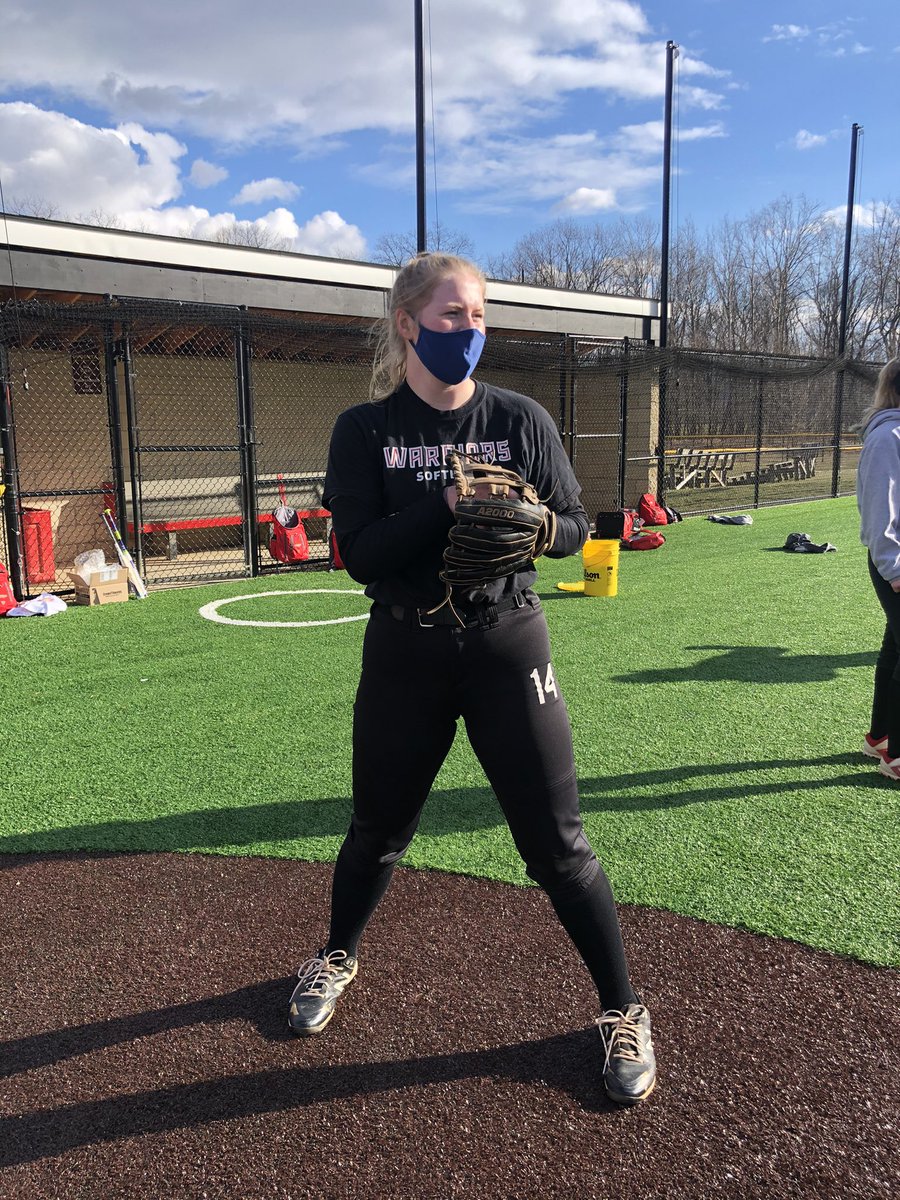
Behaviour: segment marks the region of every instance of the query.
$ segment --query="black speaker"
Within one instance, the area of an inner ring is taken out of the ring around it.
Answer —
[[[598,512],[596,516],[594,538],[599,539],[620,540],[624,535],[625,513],[621,510],[606,512]]]

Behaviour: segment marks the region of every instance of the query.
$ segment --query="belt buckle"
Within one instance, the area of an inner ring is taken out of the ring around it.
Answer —
[[[419,627],[424,629],[436,627],[436,622],[429,623],[423,622],[423,611],[417,608],[416,613]],[[430,614],[426,611],[424,615],[428,615]]]

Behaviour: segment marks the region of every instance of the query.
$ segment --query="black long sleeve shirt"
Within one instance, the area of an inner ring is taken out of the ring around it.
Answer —
[[[453,480],[447,457],[452,448],[520,472],[557,516],[556,541],[548,556],[561,558],[579,551],[588,533],[588,519],[579,498],[581,491],[550,415],[531,398],[476,381],[474,396],[464,406],[444,413],[421,400],[406,383],[383,401],[355,406],[340,414],[332,435],[323,499],[330,511],[341,556],[350,576],[366,586],[366,594],[379,603],[428,608],[443,600],[445,586],[438,576],[453,517],[442,492]],[[492,601],[533,584],[537,572],[531,568],[492,582],[485,589]]]

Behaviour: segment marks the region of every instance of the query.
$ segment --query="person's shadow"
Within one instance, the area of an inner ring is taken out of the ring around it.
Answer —
[[[539,1040],[476,1050],[387,1061],[276,1068],[188,1084],[179,1084],[0,1118],[0,1168],[37,1161],[82,1146],[267,1113],[290,1111],[352,1097],[475,1078],[506,1078],[524,1083],[542,1083],[572,1096],[585,1111],[612,1111],[616,1107],[604,1097],[596,1030],[591,1027]],[[0,1077],[9,1077],[107,1048],[195,1025],[215,1025],[232,1020],[252,1023],[266,1041],[297,1044],[284,1017],[292,979],[277,977],[220,995],[200,997],[187,1003],[33,1035],[0,1044]]]
[[[611,677],[612,682],[640,684],[679,683],[690,680],[700,683],[742,682],[747,683],[804,683],[827,682],[836,678],[839,670],[858,667],[874,667],[878,652],[869,651],[841,654],[794,654],[784,646],[733,646],[703,645],[685,647],[686,651],[719,651],[714,657],[704,658],[692,665],[653,668],[635,671]]]

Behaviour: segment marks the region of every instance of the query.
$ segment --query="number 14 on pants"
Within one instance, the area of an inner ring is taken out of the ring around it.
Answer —
[[[530,673],[530,677],[534,683],[540,705],[546,704],[547,695],[551,694],[558,700],[558,693],[552,667],[552,663],[548,663],[542,680],[541,672],[537,667]]]

